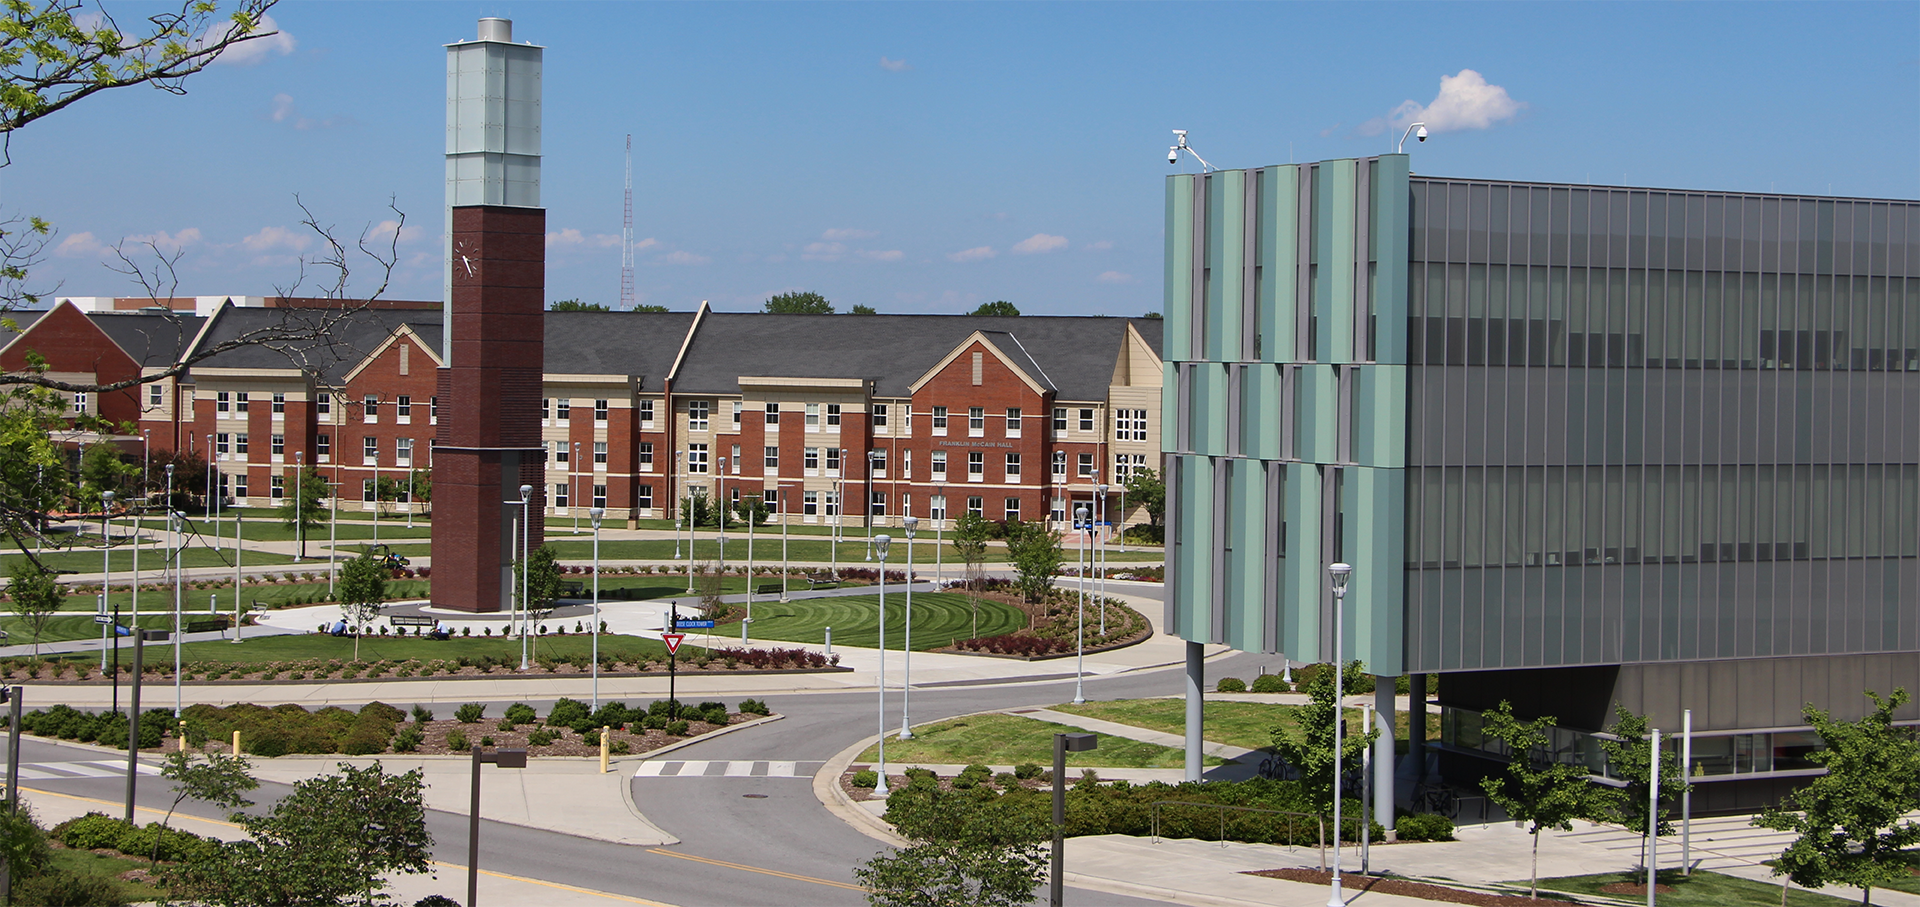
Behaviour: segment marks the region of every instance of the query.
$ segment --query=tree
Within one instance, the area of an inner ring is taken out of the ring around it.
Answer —
[[[736,514],[742,521],[754,526],[764,525],[771,515],[771,509],[763,500],[761,495],[744,495],[740,503],[735,509]]]
[[[763,313],[774,314],[834,314],[835,310],[833,304],[820,294],[808,291],[796,291],[774,295],[768,298],[763,307]]]
[[[1163,313],[1156,311],[1146,311],[1141,317],[1148,319],[1152,319],[1156,320],[1163,319]]]
[[[1011,907],[1030,903],[1050,860],[1043,844],[1051,830],[1032,812],[979,803],[958,794],[909,787],[897,792],[898,800],[889,801],[888,817],[912,845],[892,853],[881,853],[853,870],[854,877],[868,890],[868,903],[877,907]]]
[[[1019,316],[1021,313],[1015,305],[1005,300],[998,300],[992,302],[984,303],[977,307],[971,314],[977,316],[1001,316],[1006,317]]]
[[[341,762],[337,773],[302,780],[264,816],[237,813],[229,817],[250,835],[246,840],[220,843],[163,871],[169,888],[190,901],[239,907],[356,903],[373,905],[388,873],[429,873],[433,839],[426,822],[421,771],[390,774],[377,762],[362,769]]]
[[[1048,590],[1052,588],[1063,559],[1060,533],[1050,530],[1041,522],[1025,522],[1014,519],[1006,523],[1006,542],[1010,557],[1017,574],[1016,584],[1028,603],[1037,603],[1045,600]]]
[[[978,609],[977,585],[993,528],[992,524],[979,514],[968,511],[955,521],[953,532],[953,545],[964,566],[966,583],[970,598],[976,638]]]
[[[409,503],[431,503],[432,497],[432,472],[430,468],[422,466],[412,469],[409,473],[403,490]]]
[[[1509,761],[1505,774],[1482,778],[1481,785],[1490,799],[1517,821],[1530,823],[1532,842],[1532,868],[1530,876],[1530,897],[1537,897],[1537,862],[1540,833],[1544,829],[1571,830],[1571,820],[1593,816],[1602,802],[1595,794],[1596,788],[1585,779],[1590,775],[1586,767],[1553,761],[1549,735],[1557,720],[1548,715],[1526,723],[1514,717],[1510,702],[1502,701],[1497,708],[1484,713],[1484,733],[1506,745]]]
[[[86,512],[102,505],[101,493],[110,490],[123,497],[131,479],[140,473],[139,465],[125,461],[118,447],[110,443],[97,443],[88,446],[81,458],[80,466],[79,511]]]
[[[1902,687],[1884,699],[1870,690],[1866,694],[1874,703],[1873,711],[1854,722],[1837,721],[1810,704],[1803,709],[1806,718],[1823,740],[1823,747],[1807,757],[1828,771],[1752,820],[1755,826],[1798,834],[1796,840],[1782,853],[1773,871],[1804,887],[1819,888],[1832,883],[1863,888],[1863,904],[1870,903],[1871,890],[1910,876],[1911,868],[1902,851],[1920,844],[1920,823],[1903,817],[1920,807],[1920,746],[1913,728],[1895,727],[1892,715],[1910,699]]]
[[[1300,783],[1308,801],[1331,812],[1335,786],[1334,744],[1335,734],[1334,721],[1336,713],[1334,674],[1332,670],[1319,670],[1307,679],[1304,686],[1310,700],[1294,714],[1300,730],[1297,734],[1283,727],[1273,728],[1271,738],[1276,752],[1300,774]],[[1365,751],[1377,737],[1378,730],[1369,728],[1360,734],[1348,734],[1344,741],[1338,774],[1343,777],[1360,769]],[[1347,677],[1359,674],[1358,661],[1343,668]],[[1342,730],[1352,717],[1342,712]]]
[[[682,511],[690,527],[705,525],[713,519],[704,489],[696,489],[695,492],[684,497],[681,502]]]
[[[638,313],[666,313],[670,311],[666,306],[655,304],[636,304],[630,311]]]
[[[27,626],[33,637],[35,647],[34,654],[38,658],[38,647],[47,624],[58,610],[63,598],[54,580],[54,574],[28,558],[13,562],[9,570],[10,582],[7,591],[10,596],[10,610]]]
[[[214,753],[198,759],[183,749],[168,754],[159,774],[175,783],[175,796],[161,824],[163,828],[170,827],[171,817],[184,800],[190,798],[209,803],[231,812],[254,804],[243,795],[258,788],[258,782],[250,774],[250,762],[244,755]],[[151,864],[156,864],[162,835],[155,835]]]
[[[1164,534],[1164,522],[1166,493],[1163,478],[1154,470],[1143,466],[1132,469],[1125,484],[1126,500],[1145,509],[1147,513],[1150,527]]]
[[[337,587],[339,602],[355,638],[355,650],[354,661],[358,661],[359,637],[364,628],[377,619],[380,610],[387,598],[387,587],[390,571],[370,548],[342,567]]]
[[[524,588],[526,597],[521,601],[532,629],[551,616],[557,606],[561,590],[560,571],[552,545],[544,544],[529,553],[526,560],[516,565],[514,595],[519,598]],[[537,641],[535,654],[537,658]]]
[[[849,310],[847,314],[856,315],[873,315],[878,313],[873,307],[862,304],[855,304]]]
[[[548,307],[548,311],[559,312],[607,312],[612,311],[607,305],[595,303],[584,303],[576,298],[556,301]]]
[[[1668,809],[1663,808],[1650,817],[1651,753],[1650,728],[1645,718],[1616,705],[1616,723],[1608,730],[1616,739],[1601,739],[1601,746],[1607,757],[1611,776],[1626,783],[1622,788],[1597,791],[1600,813],[1611,815],[1615,821],[1644,838],[1652,821],[1657,835],[1666,836],[1674,833]],[[1664,802],[1678,799],[1690,786],[1679,764],[1677,747],[1662,734],[1660,799]],[[1647,866],[1643,849],[1642,868]]]
[[[0,528],[37,567],[41,566],[27,540],[36,538],[45,543],[46,514],[64,500],[71,489],[64,453],[49,433],[64,426],[61,418],[66,402],[54,391],[35,388],[16,388],[0,395]],[[0,331],[0,343],[5,341],[5,333]]]
[[[277,510],[277,515],[287,529],[300,529],[310,533],[326,523],[328,510],[320,503],[327,498],[329,491],[327,483],[314,467],[309,466],[299,473],[294,484]]]

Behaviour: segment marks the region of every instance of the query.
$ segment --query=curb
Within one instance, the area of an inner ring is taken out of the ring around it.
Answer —
[[[891,826],[854,803],[839,784],[839,780],[861,751],[877,743],[880,737],[876,735],[865,738],[830,758],[814,776],[813,787],[815,796],[827,810],[858,831],[880,842],[898,848],[908,847],[912,843],[892,830]]]
[[[698,743],[781,719],[785,716],[777,713],[749,721],[727,726],[723,728],[667,745],[645,753],[610,758],[610,764],[614,762],[641,762]]]
[[[329,685],[364,683],[383,683],[542,679],[576,679],[590,675],[575,673],[537,673],[531,671],[506,674],[453,674],[418,677],[369,677],[314,679],[182,681],[183,686],[217,689],[224,686]],[[834,665],[820,668],[724,670],[689,669],[690,676],[722,677],[854,673],[854,668]],[[28,682],[41,686],[84,687],[110,687],[114,685],[112,680],[51,680],[35,678]],[[601,673],[601,679],[624,679],[666,677],[668,672],[643,672]],[[143,680],[143,684],[171,684],[170,676],[150,681]]]

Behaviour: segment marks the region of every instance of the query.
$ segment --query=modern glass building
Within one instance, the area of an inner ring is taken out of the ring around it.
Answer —
[[[1562,758],[1590,759],[1583,732],[1602,729],[1617,703],[1674,730],[1691,709],[1698,776],[1747,783],[1703,784],[1695,806],[1728,810],[1772,799],[1805,765],[1804,702],[1855,716],[1868,704],[1861,690],[1920,689],[1920,202],[1453,179],[1412,175],[1405,154],[1170,177],[1167,188],[1165,448],[1169,491],[1168,629],[1188,640],[1317,661],[1333,657],[1333,618],[1325,564],[1352,562],[1342,654],[1381,675],[1441,673],[1443,772],[1478,772],[1478,712],[1508,698],[1524,714],[1555,716],[1566,729]]]

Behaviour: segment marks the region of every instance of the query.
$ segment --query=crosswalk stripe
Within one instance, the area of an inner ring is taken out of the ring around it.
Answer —
[[[23,765],[19,770],[19,775],[21,779],[28,780],[40,780],[64,778],[69,776],[34,769]]]
[[[730,778],[747,777],[792,778],[811,776],[806,769],[825,763],[819,762],[744,760],[696,760],[680,761],[667,760],[642,762],[635,768],[634,778],[726,777]]]
[[[67,780],[79,777],[119,777],[125,775],[125,762],[121,760],[89,760],[87,761],[35,763],[22,764],[19,770],[21,780]],[[157,767],[144,763],[136,763],[136,772],[145,775],[159,775],[161,770]]]
[[[682,763],[680,769],[675,775],[679,777],[692,776],[703,776],[711,762],[703,760],[691,760]]]
[[[101,766],[114,770],[118,774],[124,774],[125,760],[89,760],[86,764]],[[161,768],[137,761],[135,765],[137,773],[149,775],[160,775]]]
[[[125,771],[111,771],[95,766],[77,762],[57,764],[58,770],[85,777],[109,777],[123,775]],[[53,768],[53,764],[39,764],[44,768]]]
[[[769,762],[767,777],[797,777],[797,763],[792,761],[783,761],[779,762]]]
[[[724,776],[729,777],[751,776],[756,763],[739,761],[730,761],[726,765]]]
[[[640,764],[635,774],[636,777],[655,777],[660,775],[668,763],[656,761],[647,761]]]

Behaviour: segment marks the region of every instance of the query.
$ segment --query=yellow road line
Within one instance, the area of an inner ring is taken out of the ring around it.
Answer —
[[[675,858],[693,861],[715,866],[768,875],[786,879],[863,892],[869,890],[861,886],[779,871],[670,851],[662,848],[649,848],[647,852]]]
[[[25,787],[20,787],[21,793],[54,797],[113,807],[124,810],[124,801],[109,801],[88,797]],[[239,825],[226,821],[184,814],[179,818],[209,823],[239,829]],[[135,805],[136,812],[142,811],[166,816],[167,810]]]

